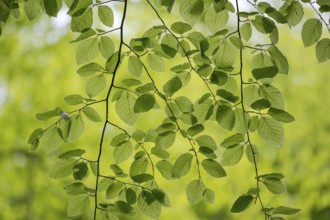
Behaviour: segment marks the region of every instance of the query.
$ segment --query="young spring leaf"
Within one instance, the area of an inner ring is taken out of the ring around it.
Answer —
[[[143,67],[141,61],[135,56],[129,56],[128,61],[128,70],[132,75],[136,77],[140,77],[142,73]]]
[[[174,99],[174,100],[178,107],[182,113],[192,113],[194,111],[194,107],[192,103],[189,98],[188,98],[184,96],[181,96]]]
[[[98,16],[101,22],[105,25],[109,27],[112,27],[114,22],[114,16],[113,12],[111,8],[107,6],[99,6],[98,9]]]
[[[174,144],[176,137],[176,133],[172,131],[168,131],[158,135],[156,138],[156,147],[163,148],[161,149],[166,149],[170,147]]]
[[[113,154],[115,160],[118,164],[126,160],[132,155],[133,151],[133,147],[131,142],[129,141],[126,142],[115,147]]]
[[[194,25],[199,19],[204,9],[204,4],[203,0],[185,0],[187,1],[182,1],[180,4],[180,13],[184,20],[186,20],[189,24]]]
[[[152,190],[152,193],[160,204],[165,207],[171,207],[171,204],[169,198],[166,193],[162,190],[158,188],[156,188]]]
[[[76,196],[71,196],[69,199],[67,210],[67,216],[70,218],[82,216],[89,208],[90,204],[90,199],[89,195],[78,195]]]
[[[139,113],[146,112],[152,109],[154,106],[156,102],[154,95],[150,94],[144,94],[140,96],[139,96],[136,101],[134,107],[134,111],[135,113]]]
[[[76,164],[75,165],[73,169],[73,176],[75,180],[82,180],[88,176],[89,172],[87,164],[85,162],[81,162]]]
[[[207,187],[204,191],[203,196],[206,202],[211,203],[209,204],[214,204],[215,200],[215,193],[213,192],[214,191],[208,188]]]
[[[82,103],[83,103],[83,97],[81,95],[75,94],[73,95],[69,95],[64,98],[65,102],[70,105],[78,105]]]
[[[108,188],[106,192],[106,198],[109,199],[113,199],[117,197],[120,192],[121,191],[122,191],[124,187],[122,183],[118,182],[115,182],[111,184]]]
[[[272,213],[273,215],[277,214],[286,215],[290,215],[298,213],[300,210],[301,209],[294,208],[283,206],[279,206],[275,208]]]
[[[256,101],[251,104],[251,107],[255,110],[261,110],[265,109],[270,108],[271,104],[270,103],[267,99],[260,99]]]
[[[171,25],[171,29],[174,33],[181,34],[182,34],[192,29],[192,28],[189,24],[182,22],[176,22]]]
[[[76,58],[77,64],[82,64],[87,63],[91,61],[96,58],[99,52],[99,43],[97,38],[90,38],[81,42],[78,47],[76,54]]]
[[[254,197],[250,195],[243,195],[239,197],[234,203],[231,209],[231,212],[236,213],[242,212],[243,211],[247,209],[252,203],[254,199]]]
[[[157,72],[164,72],[165,70],[165,63],[164,59],[160,56],[154,53],[148,53],[146,60],[150,68]]]
[[[60,3],[56,0],[43,0],[45,10],[47,14],[47,15],[51,16],[56,17],[58,12],[61,8],[61,6],[57,3]]]
[[[92,62],[90,63],[85,65],[79,68],[77,72],[80,76],[84,77],[88,77],[93,75],[97,72],[98,72],[102,71],[102,67],[98,64],[94,62]]]
[[[57,161],[53,167],[50,172],[50,178],[61,178],[66,177],[72,174],[74,170],[74,167],[77,162],[77,160],[76,160],[72,158],[63,160],[62,159]]]
[[[241,27],[241,34],[243,38],[247,41],[251,38],[252,34],[252,30],[251,23],[249,22],[245,22]]]
[[[217,110],[216,115],[216,119],[219,125],[225,129],[230,130],[232,130],[234,126],[235,122],[235,114],[231,107],[224,105],[220,105]]]
[[[60,132],[59,128],[58,128],[54,126],[45,131],[40,139],[40,144],[46,153],[49,153],[54,151],[61,147],[64,143],[64,141],[61,136],[59,132]]]
[[[115,46],[113,42],[110,37],[106,36],[101,36],[99,43],[99,47],[101,55],[106,59],[108,59],[115,51]]]
[[[230,147],[226,148],[226,149],[222,155],[220,163],[224,166],[231,166],[237,164],[241,159],[244,152],[244,147],[241,145],[237,145]]]
[[[139,194],[138,199],[138,206],[142,213],[150,217],[150,218],[157,219],[160,217],[161,211],[161,205],[157,200],[156,198],[151,192],[147,191],[143,191]]]
[[[106,78],[102,73],[101,75],[97,75],[93,76],[87,81],[86,86],[86,91],[89,97],[91,98],[96,96],[105,89],[107,82]]]
[[[245,149],[245,154],[248,160],[253,164],[258,164],[260,156],[259,151],[257,147],[258,146],[252,145],[247,145]]]
[[[324,62],[330,59],[330,39],[326,38],[323,38],[317,43],[316,48],[316,55],[319,63]]]
[[[93,21],[93,12],[91,8],[89,8],[81,15],[72,17],[71,24],[71,30],[74,32],[83,32],[88,30],[92,27]]]
[[[282,181],[278,178],[268,178],[264,180],[263,179],[263,183],[269,191],[275,194],[281,194],[286,192],[286,188]]]
[[[38,113],[35,115],[36,119],[44,121],[49,119],[50,118],[58,116],[60,116],[60,114],[62,111],[62,109],[58,107],[57,107],[53,110],[41,113]]]
[[[312,45],[316,43],[320,38],[322,34],[322,24],[320,20],[315,18],[309,18],[304,24],[301,32],[301,36],[305,47],[311,46]]]
[[[101,122],[102,120],[99,114],[91,107],[88,106],[83,109],[83,113],[87,116],[87,118],[94,122]]]
[[[172,176],[173,165],[171,163],[166,160],[162,160],[157,162],[156,166],[158,170],[164,178],[169,180],[173,179]]]
[[[258,129],[258,133],[262,139],[263,139],[267,142],[276,146],[281,146],[283,145],[284,137],[284,130],[280,122],[277,121],[272,118],[268,117],[261,117],[259,120]]]
[[[145,174],[147,170],[148,166],[148,162],[146,158],[145,157],[141,157],[137,159],[131,164],[131,165],[129,173],[130,177],[132,177],[137,176],[141,174]]]
[[[79,115],[73,115],[71,118],[70,123],[71,121],[70,128],[68,138],[69,141],[72,142],[79,138],[82,134],[85,128],[85,125],[83,120],[81,116]]]
[[[134,113],[134,107],[136,100],[135,96],[133,95],[129,92],[125,92],[123,93],[122,93],[119,99],[118,101],[117,99],[115,106],[116,112],[120,118],[121,119],[126,123],[130,125],[132,125],[135,123],[139,116],[138,114]]]
[[[217,162],[214,160],[210,159],[206,159],[201,162],[201,164],[202,166],[208,174],[214,177],[218,178],[225,177],[226,175],[226,173],[222,166]]]
[[[270,46],[268,49],[269,52],[272,59],[274,63],[278,69],[278,72],[284,74],[288,74],[289,70],[289,64],[287,59],[282,53],[276,46]]]
[[[181,155],[177,158],[177,159],[173,167],[172,174],[173,177],[175,178],[179,178],[188,174],[189,170],[190,170],[193,157],[190,153],[185,153]]]
[[[74,150],[70,150],[63,153],[58,156],[59,159],[66,159],[74,157],[79,157],[83,155],[86,151],[82,149],[76,149]]]
[[[281,122],[288,123],[293,122],[295,119],[292,115],[287,112],[283,110],[274,108],[270,108],[267,113],[269,115],[276,120]]]
[[[205,187],[201,180],[197,179],[198,180],[193,180],[187,185],[186,190],[185,190],[188,201],[193,205],[198,203],[199,202],[203,199],[203,193],[205,189]]]
[[[222,147],[226,148],[239,144],[244,141],[244,136],[241,134],[237,133],[235,134],[230,136],[223,140],[223,142],[219,145]]]
[[[216,150],[217,149],[217,145],[213,138],[211,136],[207,135],[202,135],[200,136],[195,139],[199,146],[202,147],[207,147],[213,150]]]
[[[193,136],[194,136],[198,134],[204,130],[204,126],[201,124],[197,124],[191,127],[187,130],[187,134],[192,137]]]
[[[83,183],[81,182],[74,182],[74,183],[67,185],[63,188],[65,192],[69,195],[76,195],[88,193],[87,192],[88,187]]]
[[[173,78],[164,84],[163,89],[164,93],[168,96],[170,97],[182,87],[182,82],[179,77],[175,77]]]

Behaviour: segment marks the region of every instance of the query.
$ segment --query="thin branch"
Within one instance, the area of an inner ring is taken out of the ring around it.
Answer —
[[[243,112],[244,118],[243,116],[244,122],[244,126],[247,127],[247,123],[246,118],[244,114],[246,112],[244,102],[243,82],[243,51],[244,50],[240,49],[239,56],[239,63],[240,61],[239,67],[240,79],[241,105]],[[258,168],[256,158],[256,153],[252,145],[249,131],[247,129],[246,136],[247,134],[247,139],[248,147],[251,149],[252,153],[255,172],[256,177],[258,177],[259,176],[258,172]],[[240,17],[237,13],[237,28],[238,36],[241,40],[240,23]],[[256,197],[256,199],[258,199],[260,204],[263,210],[264,206],[262,200],[259,193],[258,193]],[[237,11],[238,14],[239,13],[239,5],[238,0],[236,0],[236,5]],[[256,186],[259,190],[260,189],[259,185],[259,181],[257,178]],[[266,212],[264,212],[265,218],[266,219],[268,218]]]
[[[106,118],[103,126],[102,133],[99,145],[99,150],[97,158],[97,174],[95,184],[95,190],[96,192],[94,202],[94,215],[93,219],[96,220],[97,218],[98,197],[98,187],[100,168],[100,163],[102,152],[103,143],[105,136],[105,132],[108,124],[109,118],[109,100],[110,94],[114,85],[115,80],[117,71],[120,63],[121,61],[121,57],[120,55],[122,50],[124,29],[123,31],[123,29],[126,16],[127,6],[127,1],[124,1],[124,5],[123,14],[120,27],[120,42],[118,52],[118,60],[114,69],[112,80],[105,99],[106,101],[105,106],[106,104],[105,114],[106,112]]]

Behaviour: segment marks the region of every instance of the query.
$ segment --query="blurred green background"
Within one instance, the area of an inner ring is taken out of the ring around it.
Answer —
[[[57,152],[52,155],[47,155],[41,150],[31,152],[26,142],[33,129],[39,127],[46,127],[51,123],[39,122],[34,117],[35,113],[46,111],[58,106],[71,110],[64,102],[63,96],[77,93],[84,94],[84,80],[75,73],[78,67],[75,63],[75,55],[76,45],[68,43],[75,37],[69,30],[69,22],[62,11],[57,19],[42,17],[32,23],[23,19],[19,21],[10,20],[5,26],[4,32],[0,39],[0,170],[0,219],[16,220],[66,219],[67,194],[61,188],[72,179],[56,180],[50,179],[48,173],[55,161]],[[265,203],[273,206],[282,205],[301,208],[302,212],[288,219],[301,219],[326,220],[330,219],[330,110],[330,62],[318,64],[315,57],[314,47],[304,49],[299,34],[300,27],[291,30],[284,25],[280,30],[281,35],[279,47],[290,60],[290,75],[278,77],[275,84],[282,92],[285,98],[286,109],[295,116],[296,121],[285,126],[285,144],[280,150],[267,145],[255,137],[252,141],[261,147],[260,173],[281,172],[286,176],[285,180],[288,190],[287,194],[275,196],[262,189],[262,196]],[[255,185],[253,167],[245,158],[237,166],[225,168],[229,177],[221,179],[206,178],[206,185],[217,193],[215,205],[210,205],[203,202],[193,207],[188,204],[184,192],[185,186],[193,175],[174,181],[158,180],[162,188],[168,192],[173,208],[163,208],[161,219],[213,220],[218,219],[263,219],[257,204],[241,214],[231,214],[229,210],[237,197]],[[88,146],[92,158],[97,152],[92,147],[97,145],[100,124],[87,124],[90,129],[77,143],[64,146],[70,148]],[[154,18],[152,12],[146,13],[137,20],[132,11],[128,15],[128,35],[146,31],[146,24]],[[152,122],[143,116],[138,123],[138,127],[153,126]],[[139,7],[139,11],[144,11],[144,6],[132,5],[132,9]],[[225,136],[219,133],[217,143],[219,144]],[[144,216],[139,214],[132,219],[148,219]],[[171,24],[176,18],[166,18]],[[245,51],[245,57],[249,58],[250,51]],[[208,132],[218,133],[211,127]],[[123,123],[116,117],[116,123]]]

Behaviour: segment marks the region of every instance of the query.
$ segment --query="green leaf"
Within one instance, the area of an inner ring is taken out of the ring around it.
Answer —
[[[60,115],[62,111],[62,109],[58,107],[57,107],[53,110],[42,113],[38,113],[35,115],[36,119],[44,121],[49,119],[50,118],[58,116],[60,116]]]
[[[223,40],[219,42],[219,47],[216,53],[214,54],[213,59],[215,63],[215,65],[219,68],[228,68],[232,66],[235,63],[237,51],[238,51],[230,42],[230,41]]]
[[[99,114],[91,107],[88,106],[83,109],[83,113],[87,116],[87,118],[94,122],[101,122],[102,120]]]
[[[211,136],[207,135],[202,135],[200,136],[195,139],[199,146],[201,147],[205,147],[209,148],[213,150],[217,150],[217,145],[213,138]]]
[[[106,77],[102,74],[100,75],[96,75],[92,77],[87,81],[86,86],[86,91],[89,97],[91,97],[91,98],[96,96],[105,89],[107,82]]]
[[[176,133],[171,131],[169,131],[158,135],[156,139],[156,147],[162,148],[165,149],[170,147],[174,144],[176,136]]]
[[[156,188],[152,190],[152,193],[160,204],[165,207],[171,207],[171,204],[169,198],[166,193],[162,190],[158,188]]]
[[[85,40],[80,43],[77,49],[76,56],[76,60],[77,64],[82,64],[87,63],[91,61],[96,58],[99,52],[99,43],[97,38],[90,38]]]
[[[75,180],[82,180],[86,177],[88,176],[89,172],[87,164],[85,162],[81,162],[76,164],[75,165],[73,169],[73,176]]]
[[[50,172],[49,178],[61,178],[66,177],[72,174],[74,169],[74,167],[77,162],[77,160],[70,158],[71,159],[62,160],[58,160],[53,167]]]
[[[160,56],[154,53],[148,53],[147,57],[146,59],[147,63],[151,69],[157,72],[164,72],[165,70],[165,63],[164,59]]]
[[[194,110],[193,104],[192,103],[189,98],[188,98],[184,96],[181,96],[174,99],[174,100],[178,107],[182,113],[192,113]]]
[[[270,46],[268,49],[268,50],[275,65],[278,68],[278,72],[284,74],[288,74],[289,70],[289,64],[286,57],[285,57],[279,49],[275,46]]]
[[[235,122],[235,114],[231,107],[224,105],[219,105],[219,106],[216,113],[216,119],[219,125],[225,129],[230,130],[232,130],[234,126]]]
[[[301,32],[301,36],[305,47],[311,46],[312,45],[316,43],[320,38],[322,34],[322,24],[320,20],[315,18],[309,18],[304,24]]]
[[[111,143],[110,141],[110,145],[115,146],[119,146],[119,145],[124,143],[124,142],[128,141],[129,137],[126,133],[121,133],[112,138]]]
[[[283,206],[279,206],[274,209],[272,214],[274,215],[277,214],[286,215],[290,215],[298,213],[301,210],[299,209]]]
[[[270,56],[266,55],[262,53],[258,53],[260,54],[255,55],[252,60],[252,73],[254,78],[258,80],[261,79],[266,78],[270,78],[274,77],[278,73],[278,69],[274,64]]]
[[[76,149],[74,150],[70,150],[59,155],[58,158],[61,159],[66,159],[74,157],[79,157],[85,153],[86,151],[82,149]]]
[[[28,0],[24,2],[24,10],[27,17],[30,21],[34,19],[40,15],[42,11],[41,2],[40,0]]]
[[[111,8],[107,6],[99,6],[98,9],[98,16],[101,22],[105,25],[109,27],[112,27],[114,22],[114,16],[113,12]]]
[[[97,72],[101,72],[102,71],[102,67],[98,64],[94,62],[87,64],[78,69],[77,73],[81,76],[86,77],[92,76],[93,75]]]
[[[274,178],[268,178],[264,180],[263,183],[269,191],[273,193],[274,194],[281,194],[286,192],[286,188],[282,181],[280,179]]]
[[[163,89],[164,93],[168,96],[170,97],[182,87],[182,83],[180,79],[177,77],[175,77],[173,78],[164,84]]]
[[[243,49],[245,48],[243,43],[241,39],[239,37],[235,36],[230,36],[232,37],[229,37],[230,42],[238,49]]]
[[[179,178],[188,174],[189,170],[190,170],[193,157],[190,153],[185,153],[181,155],[180,155],[175,162],[172,172],[172,176],[176,178]]]
[[[113,199],[117,197],[118,197],[119,193],[123,190],[124,187],[122,183],[118,182],[115,182],[111,184],[107,189],[106,194],[106,198],[109,199]]]
[[[241,27],[241,29],[240,29],[242,37],[247,41],[251,38],[252,34],[252,30],[251,23],[249,22],[245,22]]]
[[[69,218],[82,216],[89,208],[90,204],[90,199],[89,195],[78,195],[76,196],[71,196],[69,199],[67,209],[67,215]]]
[[[257,146],[253,145],[247,145],[245,149],[245,154],[248,160],[253,164],[258,164],[259,162],[260,155]],[[253,152],[252,150],[253,148]]]
[[[319,63],[324,62],[330,59],[330,39],[326,38],[323,38],[317,43],[316,48],[316,55]]]
[[[88,187],[84,184],[81,182],[74,182],[74,183],[67,185],[64,187],[64,191],[69,195],[76,195],[83,194],[87,193]]]
[[[126,203],[127,202],[122,201],[118,200],[120,201],[116,201],[114,204],[117,209],[118,210],[122,213],[131,215],[135,215],[133,207]],[[109,216],[111,220],[113,219],[113,218]]]
[[[162,161],[158,161],[156,165],[157,168],[160,173],[164,178],[169,180],[173,179],[172,176],[173,165],[168,161],[166,160],[160,160]]]
[[[260,110],[270,108],[271,104],[270,103],[267,99],[260,99],[256,101],[251,104],[251,107],[256,110]]]
[[[128,188],[127,190],[126,188],[125,194],[127,203],[130,205],[132,205],[136,203],[137,199],[137,197],[136,193],[132,188]]]
[[[155,147],[151,149],[151,153],[156,156],[162,159],[168,159],[170,155],[166,150],[159,148]]]
[[[187,130],[187,134],[192,137],[198,134],[204,130],[204,126],[201,124],[197,124],[191,127]]]
[[[200,17],[203,12],[204,8],[204,4],[203,0],[185,0],[180,3],[180,13],[184,20],[188,22],[189,24],[193,25],[198,21]]]
[[[81,95],[75,94],[73,95],[69,95],[64,98],[64,100],[67,104],[72,105],[78,105],[83,103],[83,97]]]
[[[59,128],[52,126],[54,127],[52,127],[45,131],[40,139],[40,144],[45,152],[48,153],[52,152],[58,149],[64,144],[64,140],[62,138],[59,133],[60,132]]]
[[[132,180],[133,180],[138,183],[143,183],[154,179],[152,175],[150,174],[138,174],[140,175],[132,176],[131,175]]]
[[[219,89],[216,94],[226,100],[233,103],[237,102],[239,99],[239,97],[234,95],[230,92],[226,91],[228,90],[223,89]]]
[[[134,111],[135,113],[139,113],[146,112],[152,109],[154,106],[156,102],[154,95],[150,94],[144,94],[140,96],[139,96],[136,101],[134,107]]]
[[[243,195],[239,197],[234,203],[231,209],[231,212],[236,213],[242,212],[243,211],[247,209],[252,203],[254,199],[254,197],[250,195]]]
[[[70,122],[70,126],[68,138],[69,141],[72,142],[78,139],[82,134],[85,128],[85,125],[83,121],[81,116],[79,115],[73,115],[71,118]]]
[[[205,187],[201,180],[199,179],[195,180],[192,180],[187,186],[185,191],[186,193],[187,198],[190,203],[190,204],[194,205],[201,201],[203,198],[203,193],[205,189]]]
[[[31,134],[28,140],[28,144],[29,144],[33,145],[31,146],[31,150],[36,150],[39,145],[39,140],[42,135],[44,131],[43,129],[39,128],[38,128],[34,130]]]
[[[259,117],[257,116],[252,116],[249,121],[248,123],[248,127],[250,132],[255,132],[257,130],[259,121]]]
[[[274,29],[276,26],[274,22],[270,19],[264,16],[258,15],[256,16],[255,16],[254,20],[251,20],[252,23],[257,30],[258,31],[261,33],[266,34],[272,33]]]
[[[276,120],[281,122],[288,123],[293,122],[295,119],[292,115],[287,112],[283,110],[274,108],[270,108],[267,113],[269,115]]]
[[[113,42],[110,37],[106,36],[101,36],[99,43],[99,49],[102,56],[106,59],[108,59],[115,51],[115,46]]]
[[[145,157],[141,157],[137,159],[131,164],[131,165],[129,173],[130,177],[133,177],[141,174],[145,174],[145,173],[147,170],[148,166],[148,162],[146,158]]]
[[[235,134],[230,136],[223,140],[223,141],[220,145],[225,148],[231,147],[233,146],[241,143],[244,142],[245,139],[243,135],[239,133],[237,133]]]
[[[284,109],[284,101],[281,93],[280,90],[273,86],[269,85],[267,86],[261,86],[259,89],[260,95],[261,97],[266,99],[269,101],[270,101],[272,108],[283,109]]]
[[[211,7],[209,7],[205,12],[206,16],[205,17],[205,22],[209,30],[214,33],[223,29],[227,23],[229,19],[229,14],[227,10],[223,10],[218,12],[216,11]]]
[[[147,191],[142,191],[138,197],[138,206],[139,208],[142,212],[143,213],[151,218],[156,219],[157,219],[160,217],[161,211],[161,204],[160,204],[152,193]]]
[[[171,29],[174,33],[181,34],[182,34],[192,29],[191,25],[188,24],[183,22],[176,22],[171,25]]]
[[[220,160],[221,165],[226,166],[231,166],[237,164],[241,159],[244,152],[244,147],[241,145],[237,145],[230,147],[226,148],[223,154],[222,153],[221,162]]]
[[[261,117],[259,121],[258,129],[258,133],[262,139],[263,139],[267,142],[276,146],[281,146],[283,145],[284,137],[284,131],[282,126],[281,123],[271,118],[267,117]]]
[[[47,14],[47,15],[51,16],[56,17],[58,12],[60,9],[61,8],[59,4],[58,6],[58,1],[56,0],[43,0],[44,7]]]
[[[204,191],[203,196],[206,202],[211,203],[209,204],[214,204],[215,200],[215,193],[213,192],[214,191],[208,188],[207,187]]]
[[[93,21],[93,12],[91,8],[88,8],[82,15],[78,16],[76,16],[72,17],[71,24],[71,30],[74,32],[83,32],[88,30],[92,27]]]
[[[113,154],[115,160],[117,164],[118,164],[125,161],[132,155],[133,151],[133,146],[131,142],[129,141],[126,142],[115,147]]]
[[[299,1],[287,1],[280,9],[279,11],[282,13],[287,20],[289,25],[291,26],[295,26],[296,25],[300,22],[303,17],[304,13],[303,11],[303,7]]]
[[[96,35],[96,34],[95,30],[91,29],[89,29],[83,32],[74,40],[70,41],[70,43],[73,43],[81,41],[86,39],[92,36]]]
[[[214,160],[210,159],[206,159],[201,162],[201,164],[202,166],[208,174],[212,176],[217,178],[221,178],[226,176],[226,173],[222,166],[217,162]]]
[[[140,77],[142,73],[143,67],[141,61],[135,56],[129,56],[128,63],[128,69],[131,74],[136,77]]]
[[[212,83],[216,84],[220,86],[222,86],[226,84],[228,80],[228,74],[222,71],[216,70],[215,69],[212,73],[210,78],[211,82]]]

